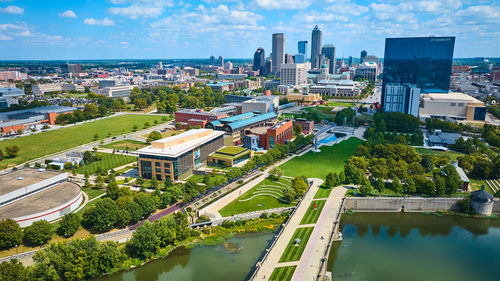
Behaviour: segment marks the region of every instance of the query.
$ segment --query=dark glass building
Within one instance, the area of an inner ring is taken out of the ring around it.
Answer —
[[[448,92],[449,88],[454,47],[455,37],[415,37],[411,38],[386,38],[385,47],[383,76],[382,97],[382,102],[384,106],[386,93],[385,88],[387,84],[407,84],[416,85],[423,93],[428,92]]]
[[[335,54],[335,46],[332,44],[326,44],[322,47],[321,52],[322,55],[323,53],[328,60],[329,58],[329,73],[331,74],[335,74],[335,68],[336,70],[335,63],[336,65]]]
[[[265,52],[263,48],[261,47],[259,47],[254,54],[253,66],[253,70],[256,71],[260,71],[260,75],[263,75],[265,71],[264,70],[263,68],[265,67]]]

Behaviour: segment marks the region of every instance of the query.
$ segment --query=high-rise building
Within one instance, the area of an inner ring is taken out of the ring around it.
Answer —
[[[224,58],[221,56],[219,56],[217,66],[224,67]]]
[[[316,25],[312,32],[311,43],[311,67],[314,68],[318,68],[320,67],[320,63],[318,58],[321,53],[322,39],[322,33],[318,26]]]
[[[387,88],[390,83],[391,86],[415,85],[422,92],[438,92],[447,93],[449,90],[454,47],[455,37],[417,37],[415,38],[386,38],[385,46],[383,78],[382,93],[382,105],[385,110],[395,111],[392,108],[396,108],[404,113],[410,113],[411,107],[408,106],[411,102],[412,95],[404,95],[405,99],[401,101],[404,104],[398,107],[393,107],[393,103],[390,99],[391,93],[388,91],[392,88]]]
[[[272,34],[272,69],[273,73],[277,73],[280,72],[280,67],[285,61],[285,52],[284,54],[285,47],[285,38],[283,33],[274,33],[276,34]]]
[[[285,64],[281,65],[280,85],[284,85],[299,86],[307,84],[307,72],[310,68],[310,63],[294,63],[292,64]]]
[[[210,58],[210,65],[213,66],[215,65],[215,58],[216,57],[212,56]]]
[[[254,54],[253,67],[253,71],[257,71],[261,72],[258,74],[263,75],[265,71],[264,72],[263,67],[265,67],[265,52],[263,48],[261,47],[259,47]]]
[[[68,63],[61,65],[61,69],[62,73],[81,73],[82,71],[81,64],[71,64]]]
[[[306,58],[305,56],[307,55],[303,54],[296,54],[294,57],[294,63],[304,63],[306,62]]]
[[[293,55],[289,54],[285,54],[285,64],[295,63],[294,62]]]
[[[329,73],[331,74],[335,74],[335,46],[332,44],[326,44],[322,47],[321,52],[321,54],[324,54],[325,56],[329,61]]]
[[[298,54],[303,54],[305,59],[306,61],[307,59],[308,43],[308,41],[298,41]]]
[[[360,64],[364,62],[364,60],[367,55],[367,51],[366,50],[362,50],[364,51],[361,51],[360,58]]]
[[[419,109],[419,105],[420,89],[416,85],[408,84],[390,83],[385,86],[385,93],[384,110],[387,112],[402,112],[407,114],[411,114],[418,117]]]
[[[350,67],[354,66],[353,65],[353,57],[351,56],[349,56],[348,65]]]

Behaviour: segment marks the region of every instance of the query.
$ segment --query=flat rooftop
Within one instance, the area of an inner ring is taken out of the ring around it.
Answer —
[[[33,214],[36,214],[62,205],[67,203],[71,203],[71,200],[75,199],[80,192],[80,187],[76,184],[69,182],[64,182],[48,189],[2,207],[0,207],[0,219],[11,218],[16,218]]]
[[[427,99],[439,101],[450,101],[465,102],[482,103],[482,102],[473,97],[463,93],[454,92],[452,93],[445,94],[441,93],[433,93],[423,94],[422,97],[424,100]]]
[[[28,168],[23,168],[6,174],[0,175],[0,195],[4,195],[13,191],[36,183],[53,177],[61,174],[65,172],[49,170],[40,170]]]

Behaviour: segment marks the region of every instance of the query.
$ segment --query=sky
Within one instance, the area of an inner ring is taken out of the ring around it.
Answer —
[[[456,36],[454,57],[500,57],[500,0],[260,0],[65,0],[0,0],[0,60],[65,59],[132,59],[205,58],[221,55],[226,58],[252,58],[257,47],[264,47],[267,57],[270,53],[272,33],[285,33],[286,53],[297,54],[297,40],[311,41],[311,30],[318,24],[323,33],[323,44],[335,44],[338,58],[351,56],[358,57],[362,49],[369,53],[383,58],[385,37]]]

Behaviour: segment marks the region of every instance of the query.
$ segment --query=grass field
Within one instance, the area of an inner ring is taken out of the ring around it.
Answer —
[[[332,190],[332,188],[328,187],[325,185],[321,185],[315,195],[314,199],[327,198],[328,198]]]
[[[289,204],[285,201],[278,200],[283,196],[283,191],[286,187],[291,185],[289,180],[282,178],[278,182],[274,181],[270,179],[266,179],[261,182],[243,194],[220,210],[219,211],[221,216],[225,217],[248,212],[283,207],[289,207],[295,204]]]
[[[108,170],[113,169],[117,167],[122,166],[137,160],[137,158],[133,156],[122,155],[116,154],[102,153],[103,157],[102,160],[94,162],[88,165],[81,167],[77,169],[77,173],[84,174],[87,172],[90,174],[94,174],[99,166],[104,170]]]
[[[162,123],[162,116],[129,114],[99,120],[79,125],[39,133],[32,135],[5,140],[0,141],[0,148],[4,149],[8,145],[16,145],[20,148],[17,158],[5,159],[0,162],[0,169],[4,169],[10,166],[19,164],[42,156],[47,155],[94,141],[94,135],[98,134],[101,138],[106,137],[108,133],[112,136],[129,133],[132,131],[132,127],[136,124],[139,128],[143,128],[144,123],[149,122],[152,126],[155,120]]]
[[[97,189],[82,187],[81,189],[88,195],[89,199],[90,200],[106,192],[105,191],[104,189]]]
[[[134,140],[126,139],[110,143],[102,146],[102,147],[110,149],[134,151],[145,147],[149,145],[145,142],[138,141]]]
[[[287,266],[285,267],[278,267],[274,269],[269,279],[269,280],[276,281],[290,281],[296,268],[296,266]]]
[[[282,255],[279,262],[283,262],[296,261],[300,260],[300,258],[307,244],[309,238],[314,228],[315,227],[306,227],[302,228],[297,228],[290,241],[289,242]],[[301,239],[297,246],[295,246],[295,242],[296,238]]]
[[[246,148],[232,146],[229,146],[222,148],[216,152],[223,153],[234,155],[246,150]]]
[[[354,105],[355,104],[351,102],[335,101],[328,101],[327,104],[328,106],[343,107],[353,107]]]
[[[326,202],[326,200],[316,200],[312,201],[307,211],[302,219],[300,223],[301,225],[308,224],[312,224],[316,223],[319,217]],[[316,204],[316,209],[314,208],[314,204]]]
[[[422,148],[416,148],[416,151],[422,155],[444,156],[446,156],[450,158],[452,160],[456,160],[456,158],[460,156],[464,156],[465,154],[459,152],[453,151],[439,151]]]
[[[318,153],[310,151],[304,155],[295,158],[279,166],[286,176],[298,176],[303,175],[308,178],[314,177],[324,179],[329,172],[338,172],[343,171],[344,164],[349,157],[353,155],[359,145],[363,143],[362,140],[355,138],[350,138],[332,146],[324,146],[320,147],[321,152]]]
[[[494,194],[493,190],[488,185],[485,180],[468,179],[470,180],[470,190],[473,191],[480,190],[483,185],[485,186],[485,190],[491,194]]]

